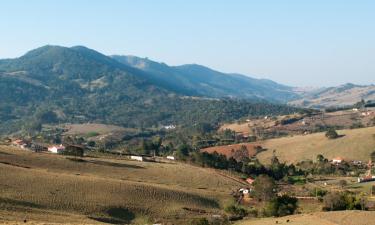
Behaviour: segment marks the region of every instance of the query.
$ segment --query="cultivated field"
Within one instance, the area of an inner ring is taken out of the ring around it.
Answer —
[[[272,225],[277,224],[300,225],[375,225],[375,212],[363,211],[338,211],[336,212],[322,212],[305,214],[295,215],[277,218],[272,218],[256,219],[245,221],[238,222],[236,225]]]
[[[317,155],[321,154],[329,159],[340,156],[347,160],[359,160],[368,161],[371,152],[375,151],[375,127],[366,128],[347,130],[341,130],[337,132],[343,137],[331,140],[325,137],[325,133],[317,133],[306,135],[301,135],[267,140],[261,143],[262,147],[269,150],[260,153],[256,156],[263,162],[269,162],[274,150],[276,150],[276,156],[282,161],[290,163],[295,163],[304,160],[315,160]]]
[[[157,163],[110,159],[86,158],[82,161],[61,156],[44,153],[34,153],[0,145],[0,223],[7,222],[21,222],[25,219],[29,221],[45,222],[90,223],[101,222],[141,224],[155,222],[171,221],[177,224],[184,224],[186,218],[222,213],[222,206],[231,200],[230,192],[242,185],[229,177],[220,175],[213,170],[201,168],[179,163]]]
[[[232,157],[236,150],[238,150],[242,148],[242,146],[246,146],[247,149],[249,154],[249,157],[255,156],[257,153],[255,147],[260,145],[258,145],[253,143],[240,143],[242,144],[237,144],[221,146],[216,146],[202,149],[201,151],[211,153],[216,152],[220,154],[224,155],[228,158]]]

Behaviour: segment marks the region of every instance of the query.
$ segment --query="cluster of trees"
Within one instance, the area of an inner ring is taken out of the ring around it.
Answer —
[[[323,209],[327,211],[348,210],[365,210],[366,208],[366,200],[365,196],[361,194],[357,195],[354,194],[349,192],[333,192],[325,195],[323,199],[324,204],[324,208]]]
[[[335,174],[338,175],[348,175],[351,171],[353,175],[357,175],[364,171],[361,165],[355,165],[351,163],[344,161],[337,165],[333,164],[321,154],[319,154],[319,156],[318,154],[315,162],[314,162],[310,160],[300,162],[295,165],[306,175],[308,174],[323,175]]]

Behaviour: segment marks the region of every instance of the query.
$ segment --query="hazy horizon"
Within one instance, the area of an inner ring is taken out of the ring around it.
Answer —
[[[207,1],[203,3],[198,1],[181,2],[171,1],[144,1],[140,2],[128,1],[108,1],[104,2],[80,1],[53,2],[40,0],[31,2],[18,0],[0,3],[0,25],[5,33],[0,38],[0,58],[13,58],[18,57],[33,49],[47,44],[65,46],[83,45],[108,55],[133,55],[172,65],[197,63],[225,73],[238,73],[258,78],[270,79],[283,84],[302,87],[307,86],[324,87],[352,83],[366,85],[375,83],[375,63],[372,62],[375,49],[373,41],[375,37],[375,2],[369,1],[354,2],[342,1],[311,1],[307,2],[291,1],[270,1],[266,2],[244,1],[233,1],[229,2]]]

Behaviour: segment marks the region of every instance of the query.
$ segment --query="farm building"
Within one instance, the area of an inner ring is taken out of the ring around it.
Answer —
[[[254,179],[250,177],[246,179],[246,182],[250,184],[251,186],[255,180],[256,179]]]
[[[130,159],[138,161],[144,161],[144,158],[141,156],[130,156]]]
[[[333,164],[338,164],[342,163],[343,159],[342,157],[335,157],[337,158],[333,158],[332,161]]]
[[[52,146],[48,147],[48,151],[52,153],[57,153],[55,154],[59,153],[62,153],[65,149],[66,148],[62,145],[58,145],[56,146]]]
[[[13,145],[17,147],[21,147],[19,148],[25,149],[28,145],[26,141],[19,139],[15,139],[17,140],[12,141],[12,145]]]
[[[167,156],[166,158],[170,160],[175,160],[175,157],[173,156]]]

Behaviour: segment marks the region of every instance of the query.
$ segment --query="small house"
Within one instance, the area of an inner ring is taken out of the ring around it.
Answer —
[[[23,140],[19,139],[17,139],[13,141],[12,144],[13,145],[20,148],[25,149],[27,147],[27,143]]]
[[[170,160],[175,160],[175,157],[173,156],[167,156],[166,158]]]
[[[59,154],[60,154],[65,150],[65,146],[61,145],[56,145],[58,146],[52,146],[48,147],[48,151],[52,153]]]
[[[251,186],[255,180],[256,179],[254,179],[250,177],[246,179],[246,182],[250,184]]]
[[[334,164],[338,164],[342,163],[343,159],[342,157],[337,157],[333,159],[332,160],[333,165]]]
[[[144,158],[141,156],[130,156],[130,159],[138,161],[144,161]]]

